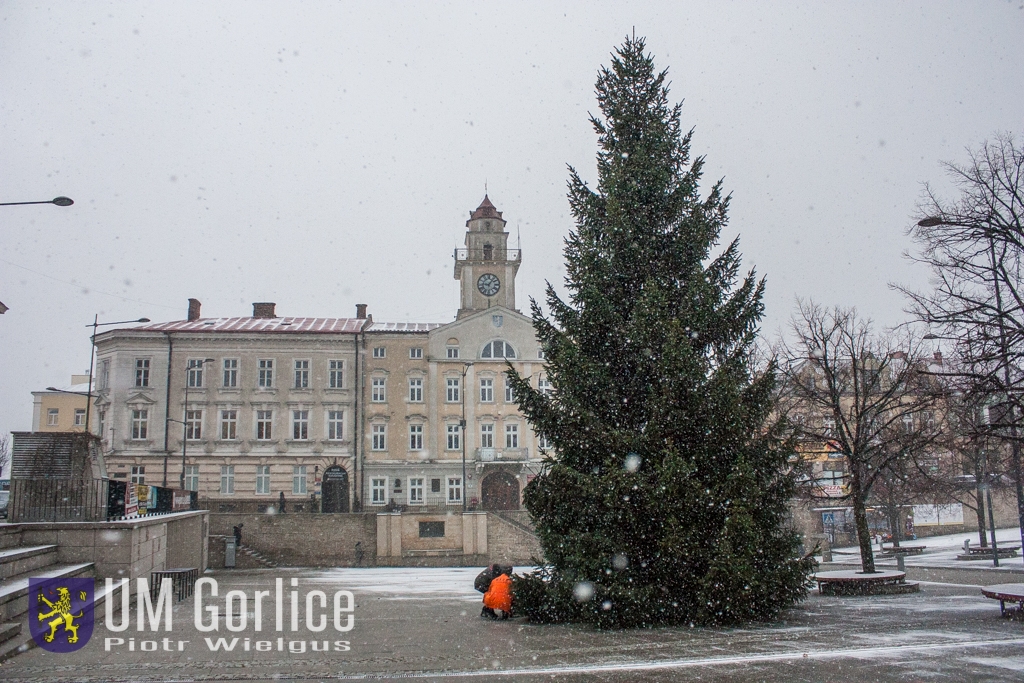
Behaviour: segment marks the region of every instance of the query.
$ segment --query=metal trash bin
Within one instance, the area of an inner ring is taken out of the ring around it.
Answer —
[[[225,568],[234,568],[236,565],[236,544],[234,536],[225,538]]]

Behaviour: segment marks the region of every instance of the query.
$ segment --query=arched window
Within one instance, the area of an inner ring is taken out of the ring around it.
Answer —
[[[511,358],[513,359],[517,357],[516,352],[510,344],[502,340],[496,340],[485,345],[481,353],[481,358]]]

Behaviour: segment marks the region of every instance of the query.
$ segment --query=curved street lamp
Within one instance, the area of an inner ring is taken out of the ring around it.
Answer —
[[[59,196],[51,200],[45,201],[15,202],[0,203],[0,206],[26,205],[41,204],[52,204],[63,207],[72,205],[74,202],[71,198],[64,196]]]

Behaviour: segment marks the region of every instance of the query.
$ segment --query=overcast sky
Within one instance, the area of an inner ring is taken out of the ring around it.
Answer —
[[[683,126],[695,126],[693,153],[707,155],[705,190],[720,177],[733,196],[727,239],[739,233],[745,263],[768,277],[766,332],[775,333],[791,315],[795,296],[856,307],[885,325],[902,321],[904,302],[887,283],[926,284],[926,275],[908,267],[906,230],[924,180],[945,187],[939,161],[957,159],[997,131],[1024,131],[1024,11],[1021,0],[911,3],[661,2],[185,2],[5,2],[0,9],[0,202],[71,196],[75,206],[0,207],[0,300],[11,308],[0,320],[0,433],[31,428],[31,391],[65,383],[89,365],[88,323],[146,316],[156,321],[184,319],[189,296],[202,300],[204,316],[250,316],[252,301],[275,301],[279,315],[346,317],[365,302],[376,321],[449,321],[459,305],[451,251],[462,243],[466,220],[487,189],[523,250],[518,306],[563,278],[562,241],[572,227],[565,196],[568,163],[593,181],[596,138],[588,121],[597,70],[630,31],[645,37],[658,66],[669,69],[672,99],[684,101]]]

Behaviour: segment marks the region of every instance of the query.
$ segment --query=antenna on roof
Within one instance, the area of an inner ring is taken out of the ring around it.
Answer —
[[[488,185],[486,177],[485,180],[485,197],[488,193]]]
[[[517,250],[518,248],[521,252],[521,240],[520,227],[520,223],[517,219]]]

